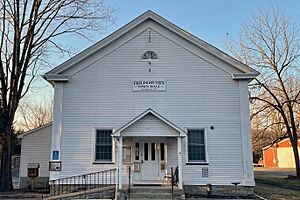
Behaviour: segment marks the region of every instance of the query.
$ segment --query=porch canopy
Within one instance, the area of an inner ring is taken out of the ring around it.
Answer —
[[[130,121],[120,128],[115,131],[112,136],[118,139],[118,149],[122,149],[123,145],[123,137],[173,137],[177,138],[177,144],[178,166],[178,170],[179,188],[182,188],[182,138],[186,136],[186,132],[164,117],[150,108],[145,111]],[[119,173],[118,175],[119,189],[122,189],[122,153],[124,152],[117,150],[118,164],[118,169]]]
[[[161,115],[150,108],[145,111],[133,119],[117,130],[113,133],[113,137],[127,136],[128,137],[140,136],[155,137],[184,137],[186,136],[186,132],[162,116]]]

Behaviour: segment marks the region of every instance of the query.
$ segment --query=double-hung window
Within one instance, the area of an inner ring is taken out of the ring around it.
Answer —
[[[188,130],[188,161],[191,162],[204,162],[206,161],[206,157],[205,138],[205,130],[203,129],[192,129]]]
[[[96,149],[95,156],[96,161],[100,161],[111,162],[112,160],[112,138],[111,133],[112,135],[112,130],[97,130],[96,135],[96,146],[95,151]]]

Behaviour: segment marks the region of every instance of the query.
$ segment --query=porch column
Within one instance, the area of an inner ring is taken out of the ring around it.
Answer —
[[[182,176],[183,178],[182,173],[182,139],[181,137],[177,137],[177,148],[178,152],[177,150],[178,158],[178,177],[179,181],[178,185],[179,189],[182,189],[183,187],[182,182],[183,184],[182,180]]]
[[[123,150],[122,152],[123,141],[123,137],[121,137],[123,136],[119,137],[118,155],[118,169],[119,173],[118,175],[119,185],[119,189],[122,189],[122,156]]]
[[[51,150],[50,161],[61,161],[61,146],[62,126],[62,109],[63,95],[64,83],[60,82],[56,82],[54,86],[55,89],[54,92],[53,118],[52,127]],[[52,180],[60,178],[60,171],[50,171],[50,180]]]
[[[242,149],[244,176],[244,180],[242,184],[246,185],[247,186],[255,186],[253,169],[252,161],[253,163],[252,152],[251,133],[250,120],[249,101],[248,84],[248,80],[240,80],[239,83],[240,105],[241,127]]]

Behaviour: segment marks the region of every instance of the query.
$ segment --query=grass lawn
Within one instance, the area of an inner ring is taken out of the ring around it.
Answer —
[[[256,194],[257,194],[269,200],[292,200],[296,199],[299,200],[300,198],[300,180],[295,180],[287,179],[287,176],[283,176],[278,173],[279,172],[273,173],[272,172],[272,171],[255,170],[255,176],[256,186],[254,190]]]

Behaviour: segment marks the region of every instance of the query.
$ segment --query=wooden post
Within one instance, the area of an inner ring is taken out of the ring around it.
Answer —
[[[252,160],[253,162],[252,153],[251,134],[250,119],[249,102],[248,85],[248,81],[246,80],[240,80],[239,83],[240,106],[241,124],[241,128],[242,150],[242,158],[244,174],[243,184],[246,186],[255,186]]]
[[[181,189],[183,188],[182,173],[182,139],[181,137],[177,137],[177,146],[178,154],[177,152],[178,158],[178,180],[179,178],[178,182],[178,186],[180,190]]]
[[[119,189],[122,189],[122,156],[123,150],[122,152],[123,141],[123,137],[120,137],[119,139],[118,154],[118,169],[119,173],[118,175],[119,185]]]
[[[54,160],[56,161],[60,161],[61,153],[60,149],[61,147],[62,124],[62,109],[63,93],[63,89],[64,83],[60,82],[56,82],[54,88],[55,88],[54,93],[53,118],[52,127],[51,150],[50,157],[50,161]],[[60,179],[60,171],[50,171],[50,180]],[[57,157],[53,158],[53,151],[57,152]]]

